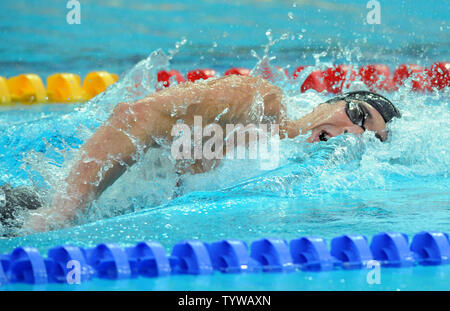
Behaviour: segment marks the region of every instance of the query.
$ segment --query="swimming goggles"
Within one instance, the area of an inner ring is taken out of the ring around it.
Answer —
[[[364,106],[361,102],[357,102],[350,99],[345,99],[345,98],[342,100],[346,101],[346,106],[345,111],[351,122],[356,125],[359,126],[365,131],[367,129],[363,126],[366,120],[370,115],[369,111],[368,113],[368,108]]]

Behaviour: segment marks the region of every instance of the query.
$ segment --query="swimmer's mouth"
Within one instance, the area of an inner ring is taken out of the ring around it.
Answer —
[[[319,141],[327,141],[331,136],[327,131],[323,130],[322,130],[319,135]]]

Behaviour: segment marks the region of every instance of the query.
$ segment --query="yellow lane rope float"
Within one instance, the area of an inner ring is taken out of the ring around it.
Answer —
[[[78,75],[70,73],[60,73],[49,76],[47,79],[47,90],[48,100],[52,102],[80,102],[85,100],[84,92],[81,86],[81,79]]]
[[[7,81],[5,77],[1,77],[0,75],[0,105],[4,104],[8,104],[11,100],[11,98],[7,84]]]
[[[87,75],[84,80],[82,88],[85,92],[85,99],[87,100],[103,92],[110,85],[114,83],[118,80],[118,75],[109,73],[105,71],[100,71],[98,72],[92,72]]]
[[[15,102],[29,103],[38,102],[47,102],[47,96],[44,85],[41,79],[38,75],[34,74],[23,74],[7,79],[7,85],[11,96],[11,100]]]
[[[411,90],[421,92],[430,92],[450,87],[450,62],[437,62],[426,68],[413,64],[403,64],[398,66],[392,75],[389,66],[381,64],[372,64],[364,66],[357,70],[347,65],[341,64],[330,67],[325,70],[313,70],[302,83],[299,91],[304,92],[312,88],[318,92],[341,93],[357,78],[364,83],[369,90],[374,91],[380,90],[389,92],[398,90],[406,80],[411,79]],[[0,77],[0,105],[6,105],[12,102],[32,103],[47,102],[56,102],[61,103],[86,101],[105,91],[109,85],[115,83],[118,79],[118,75],[103,71],[89,72],[81,85],[81,79],[78,75],[70,73],[57,73],[47,77],[47,89],[45,89],[40,77],[35,74],[23,74],[7,79]],[[183,75],[175,70],[167,71],[163,70],[157,73],[157,80],[162,86],[167,87],[175,80],[179,83],[186,81]],[[186,79],[193,82],[200,79],[206,79],[217,76],[217,72],[212,69],[195,69],[186,74]],[[309,66],[299,66],[291,76],[288,71],[278,67],[273,70],[278,74],[277,70],[294,80]],[[249,75],[251,70],[244,68],[231,68],[223,74]],[[274,75],[272,68],[268,67],[263,70],[262,76],[267,79],[271,79]]]
[[[0,105],[7,105],[16,102],[27,104],[53,102],[61,103],[82,102],[86,101],[92,98],[106,90],[108,86],[118,81],[118,75],[104,71],[99,71],[95,72],[90,72],[85,78],[82,84],[80,76],[72,73],[57,73],[48,77],[46,81],[47,88],[45,88],[41,78],[35,74],[21,74],[7,79],[0,76]]]

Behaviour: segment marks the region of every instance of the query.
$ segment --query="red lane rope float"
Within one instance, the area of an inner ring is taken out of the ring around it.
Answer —
[[[326,91],[330,93],[335,94],[342,92],[343,88],[348,88],[351,82],[355,81],[357,73],[353,70],[351,66],[345,65],[335,65],[323,71],[313,71],[305,80],[301,87],[301,92],[305,92],[309,89],[313,89],[319,92]],[[295,70],[293,74],[293,78],[296,79],[303,70],[309,66],[300,66]]]
[[[230,68],[223,74],[226,75],[231,75],[233,74],[247,76],[250,74],[250,70],[246,68]]]
[[[434,63],[428,71],[428,76],[430,77],[431,87],[433,88],[442,89],[446,87],[450,87],[450,62],[437,62],[439,63]]]
[[[317,70],[312,72],[311,72],[304,81],[302,85],[301,86],[301,93],[305,92],[310,89],[316,90],[319,93],[324,91],[325,89],[323,74],[322,71]],[[297,78],[301,72],[309,66],[300,66],[294,71],[293,75],[293,79]]]
[[[364,83],[371,91],[380,90],[393,91],[393,82],[391,76],[390,70],[388,66],[380,64],[373,64],[371,65],[363,66],[359,71],[359,75],[361,79]]]
[[[171,80],[174,81],[173,79],[175,79],[178,83],[185,82],[185,80],[181,73],[175,70],[166,71],[164,70],[157,73],[157,78],[158,82],[162,82],[163,86],[165,87],[169,87],[170,85]]]
[[[427,68],[413,64],[400,64],[392,74],[388,66],[381,64],[370,64],[362,67],[357,70],[348,65],[342,64],[334,65],[324,70],[314,70],[307,76],[300,87],[302,93],[312,89],[320,93],[325,91],[336,95],[349,88],[352,82],[359,80],[367,86],[371,91],[394,91],[405,85],[406,80],[413,91],[426,92],[438,91],[450,86],[450,62],[436,62]],[[105,91],[107,87],[118,80],[118,75],[102,71],[88,73],[81,85],[81,79],[78,75],[70,73],[57,73],[47,77],[47,87],[45,88],[41,78],[35,74],[22,74],[11,78],[0,77],[0,105],[8,105],[12,102],[32,103],[43,102],[79,102],[86,101]],[[193,82],[219,76],[214,69],[205,68],[192,70],[186,73],[186,79],[179,71],[173,70],[157,72],[157,81],[162,85],[159,87],[168,87],[175,82],[180,83],[187,81]],[[267,80],[272,81],[281,74],[296,80],[308,66],[303,65],[296,68],[290,76],[287,70],[276,66],[262,69],[261,76]],[[246,76],[250,74],[250,69],[235,67],[227,70],[223,75],[230,75],[234,74]]]
[[[411,86],[414,91],[419,91],[423,92],[426,91],[430,92],[434,89],[441,90],[446,87],[450,87],[450,62],[436,62],[428,68],[424,68],[420,66],[412,64],[402,65],[399,66],[394,73],[393,79],[396,86],[402,85],[407,79],[411,78]]]
[[[289,77],[289,73],[287,69],[284,69],[278,66],[276,66],[272,68],[269,67],[263,68],[262,74],[262,78],[268,80],[272,80],[276,77],[278,76],[277,70],[282,73],[287,77]],[[276,70],[273,70],[274,69]]]
[[[297,67],[294,71],[292,75],[293,79],[296,79],[301,73],[304,69],[308,67],[309,66],[301,66]]]
[[[411,79],[411,87],[413,91],[426,91],[441,90],[446,87],[450,87],[450,62],[438,62],[427,68],[412,64],[402,64],[395,70],[392,76],[388,66],[380,64],[374,64],[363,66],[356,73],[350,66],[344,65],[335,65],[325,70],[315,70],[308,75],[301,86],[301,92],[305,92],[310,89],[320,92],[326,91],[330,93],[339,93],[349,87],[350,83],[358,79],[362,81],[370,90],[374,91],[378,90],[391,91],[395,91],[409,79]],[[301,73],[309,66],[299,66],[293,73],[292,78],[297,79]]]
[[[399,66],[398,66],[393,75],[393,82],[396,88],[398,88],[403,85],[406,80],[410,78],[412,79],[412,87],[415,91],[419,89],[418,81],[413,79],[417,79],[418,75],[424,74],[423,73],[425,69],[421,66],[413,64],[403,64]]]
[[[351,85],[349,84],[356,79],[356,73],[351,66],[345,65],[336,65],[332,67],[327,69],[323,73],[325,88],[327,92],[335,94],[341,93],[344,87],[347,88]]]
[[[313,71],[305,80],[301,87],[301,91],[302,93],[308,91],[306,90],[312,89],[320,93],[324,91],[325,90],[325,86],[323,80],[323,73],[320,71]]]
[[[188,81],[194,82],[194,81],[202,79],[205,80],[216,76],[216,71],[212,69],[194,69],[196,70],[189,71],[186,76]]]

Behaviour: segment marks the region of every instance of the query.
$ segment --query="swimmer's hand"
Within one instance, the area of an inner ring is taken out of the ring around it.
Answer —
[[[25,235],[30,234],[49,231],[63,228],[67,226],[67,221],[66,223],[65,218],[60,215],[54,213],[49,209],[43,209],[38,212],[34,212],[30,214],[28,218],[25,222],[22,228],[21,233]]]
[[[36,212],[31,214],[28,218],[24,224],[22,228],[21,233],[25,235],[40,232],[44,232],[48,230],[49,224],[48,224],[46,215],[41,210],[40,212]]]
[[[43,232],[60,229],[68,226],[73,219],[73,215],[76,213],[77,207],[76,200],[66,198],[62,196],[57,196],[52,205],[47,207],[42,208],[30,213],[23,226],[22,227],[21,233],[25,235],[34,233]]]

